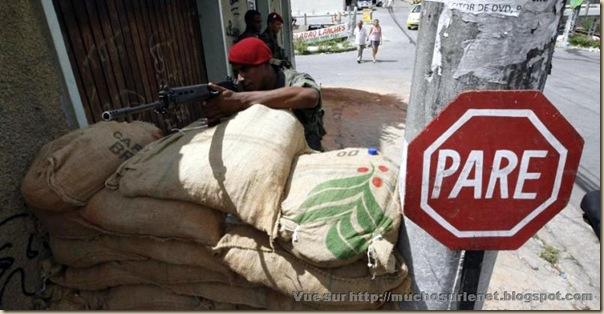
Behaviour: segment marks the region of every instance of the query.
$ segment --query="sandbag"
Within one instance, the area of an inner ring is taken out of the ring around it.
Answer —
[[[178,294],[198,296],[217,302],[233,303],[242,306],[248,306],[257,309],[279,310],[283,311],[302,310],[374,310],[383,307],[386,300],[379,300],[375,302],[365,302],[363,299],[358,302],[343,302],[343,300],[334,298],[331,302],[324,298],[321,302],[309,302],[301,298],[297,300],[292,296],[287,296],[274,290],[261,286],[256,287],[244,286],[239,283],[231,284],[227,284],[215,282],[171,285],[164,285],[162,286]],[[399,286],[391,290],[390,293],[400,295],[409,293],[410,289],[410,279],[408,276]]]
[[[150,258],[131,253],[108,249],[104,246],[98,245],[94,241],[70,240],[61,239],[49,236],[49,245],[54,259],[58,264],[74,267],[83,268],[114,261],[140,261],[147,260]]]
[[[80,214],[78,210],[63,212],[55,212],[46,210],[32,209],[33,212],[36,217],[49,233],[51,236],[66,239],[93,239],[108,232],[86,221]]]
[[[84,290],[101,290],[122,285],[153,284],[158,286],[172,284],[211,282],[218,282],[229,283],[230,279],[226,275],[199,267],[168,264],[151,260],[144,261],[118,261],[105,263],[86,268],[80,268],[66,267],[61,271],[50,276],[49,279],[54,283],[68,288]]]
[[[129,197],[142,196],[191,202],[239,216],[243,221],[270,235],[275,235],[276,231],[274,227],[279,213],[279,205],[294,157],[302,152],[310,151],[305,140],[303,127],[293,114],[286,110],[276,110],[260,105],[255,105],[238,113],[235,117],[212,128],[202,128],[199,123],[194,123],[188,127],[148,146],[133,158],[122,164],[116,173],[106,181],[106,185]]]
[[[175,285],[163,285],[163,287],[181,295],[199,296],[214,302],[231,303],[240,306],[248,306],[255,309],[262,309],[286,311],[313,310],[370,310],[380,308],[384,302],[356,302],[353,304],[342,304],[342,302],[311,302],[297,301],[291,296],[287,296],[266,287],[247,287],[231,284],[209,282],[207,283],[181,284]]]
[[[296,258],[276,245],[273,251],[271,247],[267,236],[248,226],[240,225],[234,226],[225,235],[214,249],[214,250],[231,269],[251,283],[261,284],[289,296],[294,292],[319,293],[362,292],[379,293],[391,290],[401,285],[407,275],[407,268],[401,257],[397,255],[397,272],[373,276],[362,261],[338,268],[328,269],[321,269]]]
[[[401,208],[397,185],[399,170],[394,163],[380,155],[370,155],[367,149],[359,148],[348,148],[336,151],[301,155],[297,158],[288,183],[286,198],[282,203],[282,212],[279,220],[280,228],[279,236],[282,246],[296,256],[320,267],[338,267],[358,260],[368,255],[370,267],[395,271],[393,253],[397,239],[401,218]]]
[[[189,311],[208,310],[226,308],[222,305],[218,306],[213,302],[198,297],[190,296],[178,295],[162,288],[150,285],[139,285],[121,286],[100,291],[80,291],[62,287],[55,285],[51,285],[47,290],[52,292],[47,309],[52,311],[93,310],[137,310],[141,311],[146,310],[185,310]]]
[[[211,253],[211,248],[190,242],[171,240],[165,240],[149,238],[131,237],[101,236],[93,240],[69,240],[56,238],[51,236],[49,242],[55,261],[61,264],[78,268],[85,268],[112,261],[137,261],[150,259],[161,262],[175,265],[194,266],[220,273],[231,279],[235,277],[233,272],[216,257]]]
[[[149,235],[162,238],[168,238],[192,240],[205,245],[215,245],[223,235],[222,226],[225,214],[189,202],[162,200],[146,197],[125,197],[118,192],[107,189],[103,189],[90,199],[88,205],[80,210],[80,215],[88,222],[105,230],[118,234],[136,235],[145,236]]]
[[[22,182],[21,191],[26,203],[31,207],[54,211],[61,211],[70,210],[86,204],[87,200],[103,187],[105,181],[118,167],[121,163],[135,154],[146,145],[161,136],[161,131],[151,124],[138,121],[129,123],[107,122],[100,122],[86,128],[74,130],[51,142],[44,145],[34,160]]]

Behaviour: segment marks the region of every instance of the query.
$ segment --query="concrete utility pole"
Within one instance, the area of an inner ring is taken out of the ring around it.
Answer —
[[[424,0],[418,34],[415,65],[406,122],[405,140],[409,142],[452,100],[463,90],[486,90],[543,89],[549,73],[559,25],[566,0],[462,0],[458,1]],[[415,278],[414,293],[447,293],[461,291],[486,292],[497,252],[468,251],[464,252],[448,250],[407,218],[405,233],[401,234],[401,248],[412,267]],[[431,300],[403,307],[433,309],[480,308],[483,303],[474,303]],[[465,262],[468,272],[458,271]],[[468,287],[469,281],[474,281],[473,287]]]

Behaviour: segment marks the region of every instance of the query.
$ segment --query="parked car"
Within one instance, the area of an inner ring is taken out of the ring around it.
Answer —
[[[421,4],[417,4],[412,6],[406,22],[407,28],[410,29],[418,29],[421,13]]]
[[[358,0],[356,4],[358,9],[360,10],[366,8],[372,8],[373,2],[372,4],[372,0]]]

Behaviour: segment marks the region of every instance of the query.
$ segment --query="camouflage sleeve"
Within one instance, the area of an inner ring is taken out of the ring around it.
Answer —
[[[312,88],[316,90],[321,94],[321,90],[319,84],[317,84],[315,80],[308,74],[304,73],[297,73],[294,75],[292,75],[291,79],[288,85],[292,87],[301,87]]]
[[[316,106],[312,108],[294,110],[294,113],[304,126],[306,139],[310,147],[316,150],[323,151],[321,140],[326,133],[323,123],[323,119],[324,111],[322,107],[321,92],[320,86],[316,82],[311,76],[305,73],[299,73],[292,70],[285,70],[289,71],[286,75],[286,85],[292,87],[302,87],[315,89],[319,94],[319,100]]]

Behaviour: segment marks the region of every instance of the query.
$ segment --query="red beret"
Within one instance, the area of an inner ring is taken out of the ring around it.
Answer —
[[[262,40],[255,37],[248,37],[236,43],[230,48],[228,58],[229,62],[236,64],[247,65],[259,65],[267,62],[273,57],[270,48]]]
[[[269,24],[273,22],[274,21],[278,21],[282,23],[284,23],[284,21],[281,16],[277,13],[274,12],[269,14],[267,20],[267,24]]]

